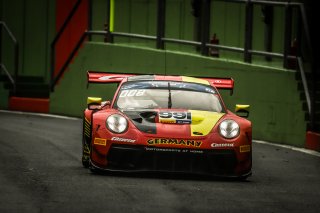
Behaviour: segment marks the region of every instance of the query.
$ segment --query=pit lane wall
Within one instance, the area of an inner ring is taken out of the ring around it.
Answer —
[[[265,140],[273,142],[290,144],[296,146],[304,146],[306,127],[304,116],[295,78],[295,72],[278,68],[272,68],[222,59],[205,57],[197,55],[171,51],[163,51],[150,48],[135,47],[117,44],[107,44],[95,42],[90,42],[85,44],[74,61],[64,75],[50,97],[50,113],[81,117],[83,111],[86,106],[86,98],[89,96],[101,97],[108,100],[112,98],[117,85],[90,84],[88,89],[86,74],[87,70],[128,73],[155,74],[203,76],[230,77],[234,78],[235,82],[234,95],[230,96],[228,91],[221,91],[222,95],[227,106],[232,111],[234,111],[235,104],[251,104],[249,120],[253,122],[253,135],[254,139]]]

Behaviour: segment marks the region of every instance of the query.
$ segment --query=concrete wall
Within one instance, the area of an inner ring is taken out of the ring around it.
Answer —
[[[235,92],[233,96],[229,96],[229,93],[225,91],[222,94],[229,109],[233,110],[236,103],[241,104],[251,104],[250,120],[253,122],[253,134],[255,139],[259,139],[290,144],[298,146],[303,146],[305,134],[305,125],[304,117],[295,79],[295,73],[291,71],[280,69],[247,64],[183,53],[170,51],[160,51],[149,48],[138,48],[122,45],[114,45],[91,42],[86,44],[80,52],[77,58],[51,95],[50,100],[50,113],[71,115],[80,117],[84,108],[86,107],[86,98],[89,96],[97,96],[106,99],[111,99],[116,86],[106,85],[90,85],[88,90],[86,87],[86,70],[116,72],[135,73],[162,74],[202,76],[233,77],[235,81]]]

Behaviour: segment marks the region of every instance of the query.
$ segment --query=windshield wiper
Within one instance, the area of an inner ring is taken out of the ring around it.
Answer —
[[[168,99],[168,108],[171,109],[172,105],[171,93],[170,82],[168,82],[168,90],[169,94]]]

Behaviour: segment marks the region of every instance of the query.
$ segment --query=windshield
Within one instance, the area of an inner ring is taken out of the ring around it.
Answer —
[[[141,109],[170,108],[178,109],[197,110],[217,112],[222,112],[223,110],[222,106],[216,92],[212,87],[204,85],[192,83],[180,82],[158,81],[143,81],[139,82],[128,82],[122,85],[115,104],[115,107],[123,110]]]

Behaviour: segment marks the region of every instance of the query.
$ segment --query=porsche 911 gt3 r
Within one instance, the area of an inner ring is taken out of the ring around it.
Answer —
[[[233,91],[234,81],[230,78],[197,78],[181,76],[143,75],[122,74],[114,73],[88,72],[88,83],[119,83],[113,99],[109,101],[104,101],[100,98],[89,97],[87,101],[88,107],[84,112],[82,164],[94,170],[121,171],[147,171],[176,172],[245,178],[251,175],[252,159],[252,133],[251,122],[243,118],[247,116],[249,105],[236,105],[236,113],[242,113],[242,117],[238,116],[227,109],[217,89],[228,89]]]

